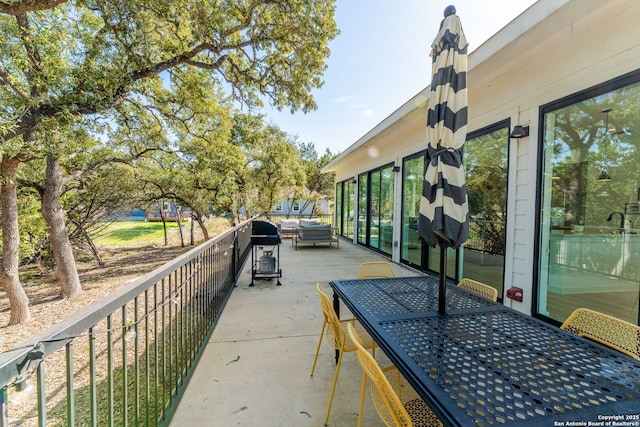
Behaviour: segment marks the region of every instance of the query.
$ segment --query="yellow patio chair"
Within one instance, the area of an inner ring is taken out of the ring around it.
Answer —
[[[388,278],[395,277],[395,274],[389,262],[364,262],[360,264],[358,274],[358,279],[379,278]]]
[[[363,410],[366,379],[370,379],[372,383],[371,390],[373,403],[382,421],[389,427],[434,426],[442,426],[441,422],[431,409],[418,395],[395,366],[384,368],[380,367],[373,356],[366,351],[358,333],[352,326],[348,324],[347,328],[350,339],[354,342],[358,359],[363,371],[362,391],[360,405],[358,425],[360,427]]]
[[[351,339],[349,339],[343,325],[350,325],[360,331],[363,341],[363,347],[371,349],[375,352],[376,344],[369,334],[365,331],[361,324],[353,318],[349,319],[340,320],[337,315],[329,298],[322,290],[319,282],[316,286],[320,299],[320,303],[324,320],[311,372],[312,377],[314,373],[322,341],[326,331],[326,340],[333,348],[339,351],[339,354],[337,362],[324,425],[328,425],[329,418],[341,365],[342,357],[345,352],[353,352],[357,349]]]
[[[603,313],[584,308],[577,308],[573,312],[562,325],[561,328],[579,336],[585,337],[614,349],[630,356],[636,359],[640,360],[640,326],[631,323]]]
[[[458,284],[458,286],[467,290],[482,297],[493,301],[497,301],[498,295],[498,291],[494,288],[481,282],[466,278],[463,278]]]

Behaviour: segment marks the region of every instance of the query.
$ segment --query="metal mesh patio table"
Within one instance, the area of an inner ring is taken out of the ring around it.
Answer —
[[[437,277],[416,277],[338,281],[331,282],[335,298],[341,299],[373,337],[391,360],[445,424],[454,426],[531,425],[552,425],[556,422],[600,422],[603,416],[619,416],[621,420],[640,423],[640,362],[620,353],[499,304],[479,297],[450,283],[447,289],[446,314],[438,314]]]

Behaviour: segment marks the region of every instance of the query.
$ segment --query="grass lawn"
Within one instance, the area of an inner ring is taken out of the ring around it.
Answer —
[[[123,244],[130,245],[164,243],[164,234],[162,222],[126,221],[117,221],[112,223],[95,238],[96,245],[104,245],[109,246]],[[166,223],[169,235],[177,233],[178,225],[175,221]],[[189,224],[183,223],[184,231],[188,232]]]
[[[164,235],[162,222],[128,221],[117,221],[112,223],[104,230],[99,233],[94,239],[94,243],[98,246],[115,246],[119,245],[130,246],[164,245]],[[225,218],[215,217],[207,220],[206,225],[210,238],[224,232],[230,227],[229,219]],[[180,244],[178,228],[178,222],[166,222],[169,244]],[[191,224],[187,222],[183,222],[183,232],[187,241],[191,228]],[[200,228],[196,222],[195,226],[196,238],[197,242],[202,242],[202,234]]]

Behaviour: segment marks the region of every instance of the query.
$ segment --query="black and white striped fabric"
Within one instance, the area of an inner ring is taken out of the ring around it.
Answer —
[[[429,246],[436,246],[457,248],[467,240],[469,232],[467,191],[462,161],[467,129],[467,111],[468,101],[466,84],[467,64],[467,44],[459,17],[452,13],[443,20],[439,31],[432,45],[432,78],[427,121],[427,164],[420,206],[419,234]]]

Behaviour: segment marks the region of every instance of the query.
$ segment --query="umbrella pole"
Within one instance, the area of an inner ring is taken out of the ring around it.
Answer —
[[[447,264],[446,253],[446,247],[441,247],[440,260],[439,286],[439,302],[438,309],[439,313],[444,314],[446,311],[445,305],[446,297],[446,268]]]

